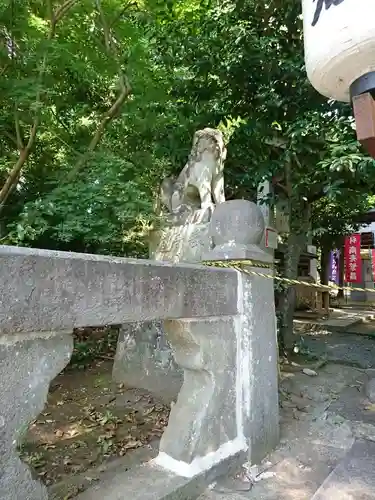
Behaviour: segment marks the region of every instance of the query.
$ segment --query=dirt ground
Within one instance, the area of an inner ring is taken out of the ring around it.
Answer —
[[[369,404],[363,389],[367,378],[365,371],[354,367],[328,363],[316,370],[315,374],[307,375],[300,371],[281,372],[279,397],[280,403],[280,442],[276,449],[259,465],[246,464],[247,476],[247,490],[241,482],[235,483],[230,491],[222,495],[223,486],[220,481],[205,492],[198,500],[310,500],[323,482],[350,449],[357,437],[375,441],[375,405]]]
[[[151,458],[167,423],[170,409],[147,392],[129,388],[122,384],[114,384],[112,380],[112,371],[113,361],[109,355],[99,355],[99,359],[86,365],[80,362],[72,364],[52,382],[45,409],[30,426],[20,449],[20,456],[49,488],[51,498],[62,500],[73,498],[95,481],[99,480],[102,471],[106,471],[122,457],[128,459],[129,467]],[[300,407],[294,403],[281,402],[283,413],[291,418],[298,418],[296,412],[300,414]],[[292,373],[301,370],[295,362],[292,367],[283,366],[286,372],[293,372],[282,377],[295,375]],[[126,463],[122,459],[121,468]],[[316,364],[309,364],[313,369]]]
[[[127,388],[123,384],[115,385],[112,381],[112,360],[99,360],[90,367],[83,369],[77,367],[68,370],[59,375],[52,384],[46,407],[37,420],[31,424],[20,449],[21,458],[31,466],[46,485],[61,482],[73,475],[81,474],[116,457],[122,457],[160,437],[168,420],[169,408],[157,401],[149,393]],[[72,498],[77,491],[69,495],[64,495],[64,499]]]
[[[68,500],[87,488],[94,481],[100,481],[103,474],[115,474],[116,466],[123,470],[148,460],[157,454],[158,442],[167,423],[170,409],[145,391],[136,390],[112,382],[113,357],[117,340],[117,332],[98,332],[95,338],[93,332],[83,333],[76,341],[74,362],[52,382],[46,408],[31,425],[20,448],[20,455],[48,487],[51,500]],[[273,466],[269,474],[276,474],[280,480],[260,482],[246,498],[273,500],[307,500],[349,446],[354,434],[372,434],[375,441],[375,404],[370,407],[363,397],[364,369],[375,367],[375,341],[363,335],[346,335],[342,333],[312,333],[304,338],[310,356],[298,355],[291,365],[282,365],[280,385],[281,443],[269,459]],[[308,365],[315,373],[303,374],[302,367]],[[320,437],[319,443],[310,436]],[[84,361],[89,353],[89,362]]]

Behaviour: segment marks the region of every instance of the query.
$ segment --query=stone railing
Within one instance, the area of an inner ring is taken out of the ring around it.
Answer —
[[[39,500],[47,498],[47,491],[18,457],[17,444],[28,425],[43,410],[51,380],[68,364],[73,349],[72,330],[77,327],[106,325],[157,319],[165,321],[165,328],[178,365],[184,370],[184,381],[176,403],[172,408],[168,425],[161,440],[159,456],[147,466],[146,478],[154,471],[169,478],[182,478],[186,481],[204,476],[212,481],[220,464],[228,465],[232,459],[258,461],[276,445],[278,437],[277,351],[273,293],[273,280],[244,274],[233,270],[191,265],[174,265],[157,262],[0,246],[0,499],[5,500]],[[213,260],[247,258],[270,262],[270,256],[257,247],[263,232],[262,219],[256,206],[248,202],[236,201],[221,204],[215,211],[211,226],[216,247],[207,257]],[[105,497],[94,489],[81,496],[92,499]],[[147,490],[134,497],[133,483],[131,497],[147,499]],[[121,482],[121,490],[126,498],[127,483]],[[178,498],[194,498],[190,492]],[[164,479],[163,494],[167,491]]]

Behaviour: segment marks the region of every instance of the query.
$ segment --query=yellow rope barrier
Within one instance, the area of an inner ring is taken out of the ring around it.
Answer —
[[[273,269],[272,265],[269,265],[250,260],[235,260],[229,261],[203,261],[203,265],[214,267],[231,268],[248,275],[254,275],[268,279],[272,279],[291,285],[301,285],[327,291],[334,290],[355,291],[375,293],[375,289],[354,287],[341,287],[334,285],[324,285],[316,283],[311,283],[306,281],[291,279],[271,274],[266,274],[248,269],[248,266],[262,268]]]

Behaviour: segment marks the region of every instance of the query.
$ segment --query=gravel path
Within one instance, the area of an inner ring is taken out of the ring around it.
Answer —
[[[365,369],[371,368],[375,368],[375,338],[367,337],[363,335],[357,335],[349,333],[331,332],[328,331],[324,332],[314,332],[302,336],[304,345],[311,354],[319,358],[326,357],[328,361],[350,365]]]

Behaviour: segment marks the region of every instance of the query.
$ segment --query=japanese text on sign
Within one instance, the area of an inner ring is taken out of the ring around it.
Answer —
[[[338,249],[334,249],[336,250],[330,252],[330,261],[329,276],[329,280],[334,283],[338,285],[339,285],[340,281],[340,266],[339,262],[340,256],[340,252]]]
[[[345,238],[345,273],[346,281],[350,283],[358,283],[362,282],[362,263],[360,254],[361,242],[361,234],[354,234],[350,236]]]

